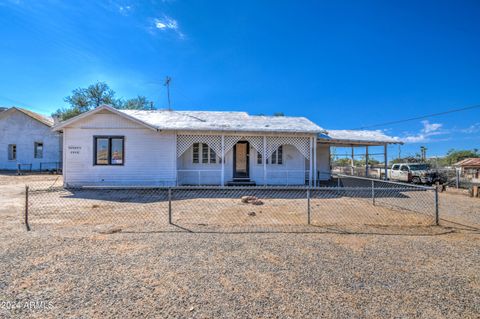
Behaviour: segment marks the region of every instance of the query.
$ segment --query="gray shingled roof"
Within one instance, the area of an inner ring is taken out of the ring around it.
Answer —
[[[227,131],[262,132],[314,133],[319,133],[324,131],[323,129],[306,118],[302,117],[276,116],[262,116],[250,115],[245,112],[225,112],[203,111],[178,111],[156,110],[152,111],[136,110],[119,110],[119,111],[157,128],[163,130]]]

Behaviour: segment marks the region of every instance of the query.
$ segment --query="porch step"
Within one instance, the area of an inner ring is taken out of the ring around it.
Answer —
[[[256,186],[256,183],[254,181],[246,180],[233,180],[228,182],[227,181],[227,186]]]

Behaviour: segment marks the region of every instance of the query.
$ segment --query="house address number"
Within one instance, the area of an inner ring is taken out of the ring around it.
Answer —
[[[68,148],[70,152],[70,154],[80,154],[81,147],[79,146],[69,146]]]

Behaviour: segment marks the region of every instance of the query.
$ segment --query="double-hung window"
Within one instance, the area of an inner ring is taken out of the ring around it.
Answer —
[[[193,146],[193,155],[192,162],[198,164],[198,163],[209,164],[213,164],[217,163],[217,156],[215,151],[206,144],[204,143],[194,143]]]
[[[34,158],[39,159],[43,158],[43,143],[41,142],[35,142],[34,145]]]
[[[9,144],[8,147],[8,160],[16,160],[17,156],[17,148],[16,144]]]
[[[273,152],[271,157],[270,158],[270,162],[268,158],[267,159],[266,164],[270,164],[268,163],[280,165],[283,164],[283,146],[279,146],[278,149]],[[263,162],[263,155],[259,152],[257,152],[257,164],[262,164]]]
[[[124,165],[124,150],[125,152],[124,143],[124,136],[95,136],[94,139],[94,165]]]

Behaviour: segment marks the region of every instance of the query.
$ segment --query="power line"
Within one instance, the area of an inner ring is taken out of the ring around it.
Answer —
[[[359,128],[355,128],[355,130],[359,130],[369,128],[378,127],[396,124],[412,121],[422,119],[448,114],[465,111],[473,109],[480,108],[480,105],[474,105],[472,106],[455,109],[444,111],[442,112],[429,114],[415,117],[411,118],[394,121],[386,122],[378,124],[360,127]]]

